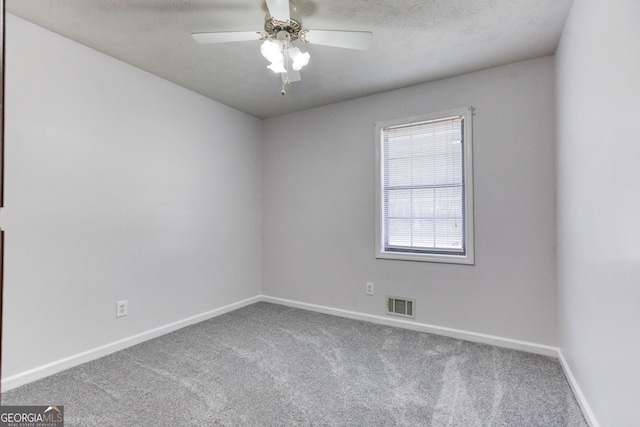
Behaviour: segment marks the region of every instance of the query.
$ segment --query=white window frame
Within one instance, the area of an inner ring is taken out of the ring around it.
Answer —
[[[475,261],[474,250],[474,236],[473,181],[472,126],[473,107],[465,107],[456,109],[417,116],[386,121],[375,123],[375,143],[376,173],[375,180],[376,210],[375,254],[376,258],[414,261],[419,261],[473,265]],[[384,186],[383,130],[390,127],[415,124],[443,119],[456,116],[463,117],[463,198],[464,250],[463,254],[457,254],[416,251],[386,251],[385,247]]]

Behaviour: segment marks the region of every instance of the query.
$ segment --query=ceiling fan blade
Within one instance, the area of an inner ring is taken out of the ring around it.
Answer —
[[[265,0],[267,7],[272,18],[277,20],[286,22],[290,20],[289,0]]]
[[[372,36],[372,32],[362,31],[351,31],[329,30],[309,30],[305,35],[305,39],[310,43],[320,45],[365,51],[368,50],[371,44]]]
[[[229,32],[214,32],[192,33],[192,37],[200,44],[212,44],[243,41],[260,40],[261,38],[261,32],[249,31],[239,32],[231,31]]]
[[[290,82],[296,82],[301,80],[301,75],[300,71],[296,70],[294,70],[290,67],[289,66],[288,73],[288,77]]]

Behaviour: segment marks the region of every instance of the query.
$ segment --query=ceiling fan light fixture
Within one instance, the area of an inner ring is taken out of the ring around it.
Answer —
[[[286,73],[286,70],[283,62],[281,61],[279,62],[274,62],[270,64],[270,65],[266,67],[270,69],[274,72],[277,73]]]
[[[264,26],[264,31],[243,31],[196,33],[191,33],[197,43],[208,44],[261,40],[261,55],[271,63],[266,67],[281,75],[283,85],[281,93],[285,95],[285,86],[301,80],[300,70],[308,64],[310,59],[310,54],[302,51],[292,44],[298,40],[302,43],[309,43],[335,47],[359,50],[367,50],[371,43],[372,33],[364,31],[322,30],[311,30],[303,29],[300,22],[292,13],[296,11],[296,7],[292,0],[265,0],[268,12]]]
[[[273,64],[274,63],[283,62],[283,53],[282,51],[283,47],[282,43],[278,40],[273,40],[267,39],[261,46],[261,52],[264,58]]]
[[[286,73],[285,60],[285,56],[284,51],[286,47],[280,40],[275,40],[267,39],[261,46],[261,52],[264,57],[271,63],[267,68],[271,69],[274,73]]]
[[[286,35],[278,39],[274,40],[269,38],[262,43],[261,48],[261,52],[264,58],[268,60],[271,64],[267,68],[276,73],[286,73],[290,63],[291,69],[298,71],[308,64],[310,57],[309,53],[303,52],[297,47],[293,46]]]
[[[308,52],[303,52],[297,47],[291,47],[289,50],[289,55],[293,62],[292,64],[292,68],[297,71],[302,69],[306,65],[309,63],[310,55]]]

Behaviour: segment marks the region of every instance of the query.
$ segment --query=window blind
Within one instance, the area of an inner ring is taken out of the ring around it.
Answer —
[[[464,229],[464,192],[463,117],[456,116],[436,120],[382,128],[383,177],[384,251],[465,254]]]

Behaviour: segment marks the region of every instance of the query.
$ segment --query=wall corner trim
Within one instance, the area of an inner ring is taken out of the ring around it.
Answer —
[[[568,382],[580,407],[585,418],[590,427],[600,427],[600,425],[597,421],[589,405],[570,368],[568,363],[563,354],[562,350],[558,347],[558,356],[560,364],[564,372]]]

